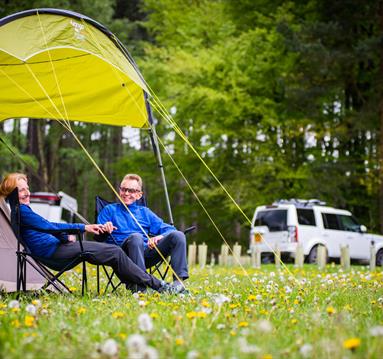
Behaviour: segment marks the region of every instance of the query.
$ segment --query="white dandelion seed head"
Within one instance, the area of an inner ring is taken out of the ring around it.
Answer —
[[[219,324],[215,327],[219,330],[222,330],[226,328],[226,325],[221,323],[222,324]]]
[[[370,328],[369,332],[371,336],[383,336],[383,326],[375,326],[371,328]]]
[[[195,350],[192,350],[188,352],[186,356],[186,359],[196,359],[200,358],[199,352]]]
[[[141,354],[141,359],[158,359],[159,357],[157,350],[154,347],[148,346],[146,347],[145,347]]]
[[[215,299],[215,303],[219,305],[221,305],[226,302],[230,302],[230,298],[222,294],[218,295]]]
[[[264,319],[257,322],[257,327],[260,331],[265,333],[269,333],[273,330],[273,326],[272,326],[271,322],[265,319]]]
[[[129,353],[141,353],[146,347],[146,338],[139,334],[131,334],[127,339],[125,343],[127,348],[129,351]]]
[[[310,357],[312,352],[313,348],[311,344],[305,344],[301,346],[299,350],[300,354],[305,358],[306,358]]]
[[[140,307],[144,307],[146,304],[146,302],[142,300],[140,300],[139,299],[138,304]]]
[[[13,308],[20,308],[20,302],[17,300],[12,300],[8,303],[8,307],[12,309]]]
[[[37,308],[32,304],[28,304],[25,308],[26,312],[27,312],[32,315],[35,316],[37,312]]]
[[[288,294],[292,292],[292,291],[291,287],[287,286],[285,286],[285,289],[284,287],[286,294]]]
[[[100,349],[101,353],[108,356],[115,356],[118,352],[118,346],[117,342],[113,339],[108,339],[103,343],[101,344]]]
[[[149,332],[153,330],[153,321],[149,314],[145,313],[143,313],[138,316],[138,325],[140,330],[144,332]]]

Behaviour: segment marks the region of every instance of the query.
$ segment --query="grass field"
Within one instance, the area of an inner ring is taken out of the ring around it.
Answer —
[[[265,265],[262,270],[248,269],[248,276],[239,268],[192,268],[188,287],[192,295],[179,296],[152,294],[133,295],[122,288],[116,293],[97,296],[92,278],[87,297],[81,297],[79,288],[71,295],[42,294],[38,296],[22,295],[17,302],[14,295],[0,295],[0,358],[226,358],[383,358],[383,273],[380,268],[375,272],[369,272],[366,267],[354,266],[350,272],[344,272],[337,266],[330,266],[322,272],[309,265],[299,270],[289,267],[289,271],[277,271],[273,265]],[[72,287],[79,284],[78,275],[74,273],[66,277]],[[90,273],[96,270],[90,266]]]

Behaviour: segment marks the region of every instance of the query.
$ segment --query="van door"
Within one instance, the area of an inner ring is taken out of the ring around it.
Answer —
[[[267,247],[269,246],[273,246],[277,243],[279,244],[283,243],[287,243],[288,239],[287,214],[287,209],[271,209],[269,210],[265,210],[259,211],[256,215],[254,226],[254,230],[257,231],[257,227],[266,226],[268,227],[268,232],[263,234],[263,239]],[[265,251],[272,251],[270,248],[266,249],[265,247]]]
[[[340,258],[340,245],[345,243],[346,239],[343,237],[343,233],[339,224],[338,219],[336,214],[330,213],[323,213],[322,211],[323,231],[322,237],[326,244],[328,251],[328,257]]]
[[[346,242],[349,246],[350,250],[350,257],[354,259],[369,259],[369,248],[370,242],[367,235],[360,232],[360,225],[352,216],[348,215],[337,215],[342,231],[344,231],[344,235]]]

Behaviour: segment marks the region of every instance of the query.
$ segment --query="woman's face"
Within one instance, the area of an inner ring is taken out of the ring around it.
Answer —
[[[24,204],[29,205],[30,201],[30,193],[29,189],[28,182],[23,179],[19,179],[17,182],[18,192],[19,196],[19,200],[20,204]]]

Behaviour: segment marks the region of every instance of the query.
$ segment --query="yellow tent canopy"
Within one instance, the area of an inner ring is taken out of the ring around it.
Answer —
[[[146,100],[147,88],[144,81],[135,64],[119,40],[101,24],[83,15],[70,11],[54,9],[33,9],[14,14],[0,20],[0,121],[10,118],[18,118],[22,117],[60,119],[98,123],[121,126],[148,127],[148,105]]]

